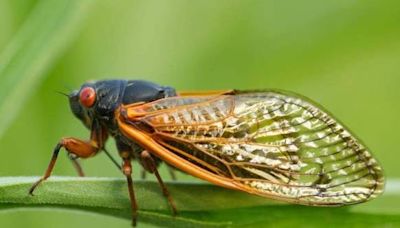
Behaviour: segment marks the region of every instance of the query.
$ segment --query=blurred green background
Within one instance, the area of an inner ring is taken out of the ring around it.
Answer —
[[[143,79],[174,87],[180,90],[241,89],[274,88],[289,90],[305,95],[320,103],[341,120],[369,146],[383,166],[388,177],[393,178],[400,177],[399,161],[400,157],[396,149],[399,138],[400,92],[400,1],[362,1],[350,0],[328,1],[307,0],[299,1],[274,1],[270,0],[244,1],[189,1],[181,0],[165,1],[97,0],[66,1],[0,0],[0,96],[0,112],[2,120],[0,128],[0,176],[22,176],[41,175],[47,166],[53,147],[62,136],[74,136],[87,139],[89,132],[71,115],[66,98],[59,95],[54,91],[67,92],[88,80],[112,78]],[[129,221],[103,216],[61,211],[16,211],[0,214],[0,227],[92,227],[120,226],[129,227]],[[94,158],[82,162],[88,176],[122,176],[103,153]],[[60,156],[54,175],[76,175],[66,156]],[[113,142],[109,142],[108,148],[115,152]],[[179,174],[180,179],[192,179],[184,174]]]

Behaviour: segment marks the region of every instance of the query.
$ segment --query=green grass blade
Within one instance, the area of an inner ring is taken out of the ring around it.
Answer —
[[[139,222],[170,227],[203,227],[226,226],[255,226],[280,225],[305,227],[309,225],[316,226],[329,222],[336,225],[342,223],[373,226],[383,225],[400,226],[400,211],[398,206],[400,202],[399,181],[389,181],[387,193],[377,199],[367,203],[349,207],[337,208],[321,208],[291,205],[280,203],[245,193],[230,190],[207,184],[171,182],[167,184],[180,213],[177,217],[172,217],[167,203],[162,195],[157,183],[146,181],[135,181],[135,189],[140,210],[139,217]],[[124,179],[106,178],[86,178],[52,177],[38,188],[33,197],[28,195],[28,190],[37,177],[2,177],[0,181],[0,212],[7,209],[26,208],[57,208],[77,210],[130,219],[130,207],[126,185]]]
[[[46,73],[74,39],[78,33],[82,21],[87,14],[92,1],[66,0],[43,0],[38,2],[27,18],[22,26],[5,49],[0,55],[0,117],[0,138],[14,119],[24,103],[41,83],[45,77]]]

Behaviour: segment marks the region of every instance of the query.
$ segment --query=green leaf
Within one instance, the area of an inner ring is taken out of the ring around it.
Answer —
[[[87,14],[92,1],[66,0],[43,0],[38,2],[19,30],[5,49],[0,55],[0,117],[0,139],[16,116],[24,103],[41,83],[45,77],[47,72],[54,64],[57,59],[74,39],[78,33],[79,29],[82,25],[81,21]]]
[[[307,227],[312,226],[319,226],[325,223],[336,225],[342,224],[362,226],[400,226],[400,181],[390,181],[384,196],[370,202],[358,205],[340,208],[322,208],[291,205],[281,203],[245,193],[230,190],[207,184],[199,183],[171,182],[167,184],[179,211],[179,215],[175,217],[171,216],[169,207],[159,188],[158,183],[146,181],[135,181],[135,190],[139,206],[139,222],[170,227],[203,227],[226,226],[262,226],[275,225]],[[130,219],[130,207],[126,184],[124,179],[106,178],[87,178],[53,177],[38,187],[33,197],[28,195],[28,190],[37,177],[2,177],[0,181],[0,212],[7,209],[26,208],[58,208],[83,211]]]

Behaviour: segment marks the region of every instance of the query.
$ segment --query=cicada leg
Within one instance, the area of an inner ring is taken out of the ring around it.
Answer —
[[[91,135],[89,141],[85,141],[72,137],[64,138],[58,143],[53,151],[53,155],[47,168],[44,175],[36,182],[32,186],[29,191],[29,194],[32,195],[37,186],[48,178],[49,178],[52,172],[54,167],[57,160],[58,155],[61,148],[65,148],[71,156],[78,158],[87,158],[96,155],[99,150],[104,147],[104,144],[108,136],[107,132],[104,128],[100,127],[98,123],[94,122],[92,125]],[[83,172],[78,162],[73,160],[75,167],[80,175],[83,175]]]
[[[118,169],[119,170],[123,169],[122,168],[121,166],[116,160],[108,151],[104,146],[102,149],[107,156]]]
[[[123,161],[122,166],[122,172],[125,176],[127,180],[128,190],[131,205],[132,221],[132,226],[136,226],[136,223],[138,215],[138,206],[136,200],[136,198],[134,192],[132,176],[132,167],[131,163],[133,154],[132,148],[128,145],[119,140],[116,140],[116,144],[119,154]]]
[[[128,190],[129,195],[131,204],[132,220],[132,226],[136,226],[137,216],[138,207],[135,196],[134,192],[132,176],[132,171],[131,160],[129,156],[125,157],[123,157],[123,161],[122,170],[124,175],[125,175],[127,180]]]
[[[44,175],[38,181],[33,184],[29,191],[29,194],[33,195],[33,193],[37,186],[48,178],[51,174],[55,165],[59,152],[63,147],[70,153],[83,158],[91,157],[97,153],[99,149],[96,145],[96,143],[90,142],[86,142],[79,139],[73,138],[63,138],[56,146],[53,152],[53,154],[49,164],[46,170]]]
[[[78,160],[78,158],[75,154],[69,153],[67,155],[70,160],[72,163],[75,169],[80,177],[84,177],[85,175],[81,165],[80,164]]]
[[[164,195],[167,199],[170,206],[172,210],[173,215],[177,215],[177,210],[174,202],[170,194],[161,177],[159,174],[155,160],[153,159],[151,155],[148,151],[144,150],[145,151],[142,151],[140,155],[141,161],[142,164],[144,169],[151,173],[154,173],[162,190]]]

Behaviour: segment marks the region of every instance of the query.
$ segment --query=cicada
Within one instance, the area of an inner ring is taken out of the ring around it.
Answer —
[[[317,206],[339,206],[360,203],[374,198],[383,192],[384,178],[382,169],[367,147],[342,124],[330,114],[318,105],[305,97],[293,93],[271,90],[247,91],[234,90],[211,92],[178,93],[171,87],[158,85],[150,82],[137,80],[103,80],[83,84],[79,90],[74,91],[68,95],[71,111],[91,132],[89,141],[70,137],[62,138],[55,148],[49,165],[43,177],[34,184],[30,190],[31,195],[38,185],[50,176],[61,148],[65,148],[81,174],[81,168],[74,158],[89,158],[102,151],[109,136],[114,137],[122,162],[121,171],[127,180],[132,210],[132,223],[136,224],[137,208],[133,186],[131,160],[138,160],[145,171],[155,175],[171,207],[173,214],[177,211],[172,198],[157,170],[158,164],[163,161],[181,171],[220,186],[290,203]]]

